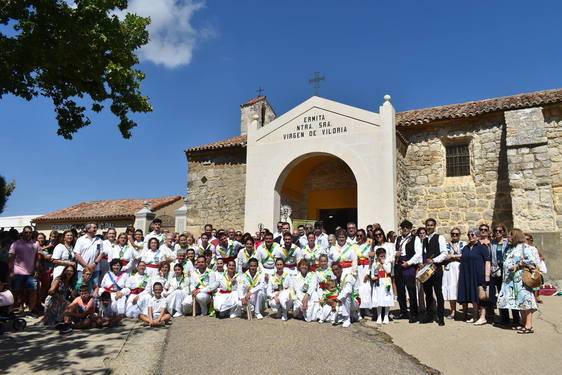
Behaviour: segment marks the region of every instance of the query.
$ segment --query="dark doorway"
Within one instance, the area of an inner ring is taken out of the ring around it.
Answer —
[[[340,226],[345,229],[348,222],[357,222],[357,208],[346,208],[342,209],[319,209],[319,220],[323,221],[324,228],[328,234],[334,234],[336,226]]]

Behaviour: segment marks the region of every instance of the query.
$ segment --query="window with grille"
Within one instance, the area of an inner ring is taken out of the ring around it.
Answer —
[[[470,160],[468,144],[463,144],[461,145],[450,145],[446,146],[446,161],[447,175],[448,177],[459,176],[465,176],[470,175]]]

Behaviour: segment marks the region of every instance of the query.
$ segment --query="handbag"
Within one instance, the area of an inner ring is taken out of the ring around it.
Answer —
[[[478,288],[479,299],[482,303],[483,302],[489,301],[489,287],[487,286],[483,286],[479,285]]]
[[[544,282],[543,277],[538,267],[527,265],[523,269],[523,284],[527,287],[532,289],[535,288],[539,288]]]

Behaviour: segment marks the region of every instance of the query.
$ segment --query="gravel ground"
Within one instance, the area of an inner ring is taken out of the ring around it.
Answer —
[[[260,374],[301,373],[343,374],[364,374],[368,371],[380,373],[427,374],[430,370],[391,344],[387,337],[376,330],[357,323],[346,329],[340,326],[334,327],[329,324],[309,323],[296,320],[285,322],[270,318],[249,321],[242,319],[220,319],[204,317],[174,319],[173,326],[168,330],[167,343],[161,363],[161,373],[165,375],[183,373],[221,373],[227,370],[231,373]]]

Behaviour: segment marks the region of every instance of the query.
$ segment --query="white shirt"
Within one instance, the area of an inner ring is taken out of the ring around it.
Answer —
[[[320,244],[324,249],[328,250],[329,246],[328,236],[327,234],[323,232],[323,233],[319,235],[316,239],[316,243],[317,245]]]
[[[415,254],[406,262],[408,266],[418,264],[423,262],[422,254],[423,248],[421,240],[418,236],[413,236],[410,234],[404,238],[401,238],[399,247],[401,252],[402,256],[406,256],[406,244],[414,237],[414,248]]]
[[[74,249],[74,253],[80,255],[87,264],[93,264],[99,255],[102,250],[102,240],[95,236],[91,239],[87,234],[77,239]],[[84,267],[78,262],[78,271],[83,271]],[[98,263],[94,271],[99,271],[100,267]]]
[[[153,318],[159,318],[161,314],[165,312],[167,300],[162,295],[161,298],[157,298],[154,296],[149,300],[148,304],[148,308],[152,308]]]
[[[148,243],[151,238],[157,238],[159,242],[160,246],[164,241],[166,237],[166,235],[162,233],[157,233],[153,231],[144,237],[144,247],[145,249],[148,248]]]
[[[54,248],[52,258],[54,260],[70,261],[74,260],[74,255],[73,248],[68,249],[64,244],[60,243]],[[56,265],[53,270],[53,279],[61,275],[62,272],[66,266],[64,265]]]
[[[447,244],[444,236],[440,235],[439,235],[438,239],[439,249],[439,255],[433,258],[433,262],[436,263],[440,263],[444,261],[447,257],[448,253],[447,246]],[[427,239],[428,243],[436,233],[435,232],[430,235],[429,235]]]
[[[109,252],[107,254],[108,258],[108,262],[110,262],[114,259],[117,259],[129,262],[122,267],[122,271],[130,273],[133,272],[135,251],[131,245],[126,244],[126,245],[122,247],[119,244],[109,248]]]

